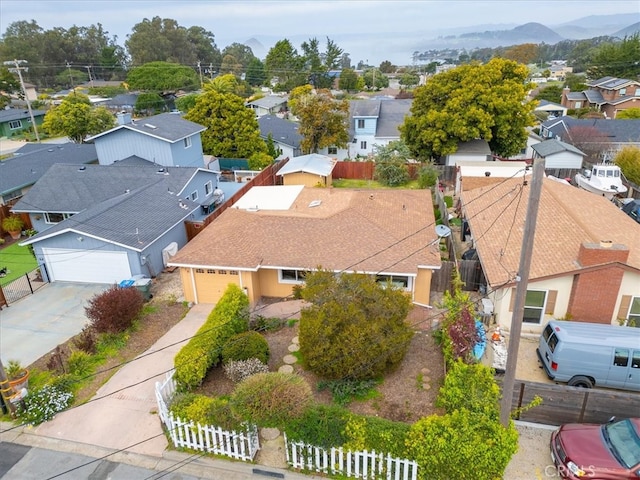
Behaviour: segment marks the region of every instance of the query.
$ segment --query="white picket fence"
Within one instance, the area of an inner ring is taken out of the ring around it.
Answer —
[[[260,447],[257,427],[253,425],[248,425],[245,431],[225,431],[219,427],[204,425],[175,418],[168,408],[169,401],[175,393],[176,387],[172,372],[168,373],[163,382],[157,382],[155,390],[160,419],[166,427],[175,447],[187,448],[229,457],[245,461],[252,461]]]
[[[287,463],[297,469],[319,472],[330,475],[339,475],[366,480],[371,479],[402,480],[417,480],[418,463],[411,460],[398,458],[373,451],[345,451],[341,448],[332,448],[328,450],[315,446],[297,442],[289,442],[285,434],[286,455]]]

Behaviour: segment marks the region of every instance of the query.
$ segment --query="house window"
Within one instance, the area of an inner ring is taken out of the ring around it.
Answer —
[[[365,120],[363,119],[358,119],[357,122],[357,128],[360,129],[364,129],[365,127]]]
[[[627,317],[627,325],[640,328],[640,297],[634,297],[631,302],[629,313]]]
[[[46,212],[44,213],[45,223],[50,224],[56,224],[61,222],[65,219],[70,217],[72,215],[65,213],[58,213]]]
[[[337,147],[328,147],[328,154],[331,155],[337,155]]]
[[[360,144],[360,149],[365,150],[367,149],[367,142],[365,141],[361,141]]]
[[[186,148],[190,148],[192,146],[192,142],[191,137],[188,137],[184,138],[184,147]]]
[[[576,103],[575,101],[575,107],[573,108],[578,109],[582,107],[582,103],[581,101],[577,101]]]
[[[192,201],[196,201],[198,198],[198,193],[197,191],[193,191],[191,195],[190,196],[190,197]]]
[[[619,91],[619,95],[621,96],[625,96],[626,94],[626,88],[621,88]]]
[[[525,302],[523,322],[528,323],[533,323],[540,324],[543,317],[546,298],[546,291],[527,290]]]
[[[230,270],[229,273],[231,275],[238,275],[238,271],[234,270]]]
[[[408,289],[410,284],[409,278],[408,276],[388,275],[376,275],[376,282],[384,284],[390,283],[397,287],[404,289]]]
[[[307,271],[301,270],[279,270],[279,281],[282,283],[303,283]]]
[[[16,120],[14,121],[10,121],[9,124],[9,128],[12,130],[18,129],[22,127],[22,124],[20,120]]]
[[[225,270],[218,270],[218,274],[221,275],[227,275],[227,271]]]
[[[207,269],[206,273],[209,274],[214,274],[217,272],[213,269]]]
[[[205,193],[205,195],[208,196],[212,193],[212,183],[213,182],[209,181],[204,185]]]
[[[197,268],[195,271],[196,273],[201,274],[205,273],[205,270],[203,269]]]

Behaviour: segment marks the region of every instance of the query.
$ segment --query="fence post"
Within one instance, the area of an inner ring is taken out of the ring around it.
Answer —
[[[35,293],[34,292],[33,287],[30,280],[29,275],[28,273],[25,273],[25,278],[26,276],[27,281],[30,291],[31,294]]]
[[[578,421],[578,423],[582,423],[583,421],[585,411],[587,406],[589,395],[588,389],[584,394],[582,407],[580,413]]]

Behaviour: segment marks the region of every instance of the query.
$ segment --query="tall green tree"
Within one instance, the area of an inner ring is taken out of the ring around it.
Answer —
[[[167,108],[165,101],[158,93],[150,92],[140,93],[137,98],[134,109],[135,109],[136,113],[146,116],[152,115],[163,112]]]
[[[269,51],[265,59],[265,70],[267,74],[267,80],[278,78],[278,83],[276,89],[282,91],[290,91],[294,88],[307,83],[306,76],[303,69],[304,63],[304,58],[300,56],[296,50],[288,39],[284,39],[277,42]]]
[[[245,80],[252,86],[259,86],[264,84],[267,78],[263,62],[257,58],[253,58],[248,64],[246,70],[246,75]]]
[[[76,143],[83,143],[88,136],[95,135],[115,126],[115,118],[106,108],[102,107],[93,108],[87,96],[76,93],[68,96],[64,99],[60,105],[54,107],[45,114],[44,120],[42,126],[45,131],[51,135],[67,136],[72,141]]]
[[[533,109],[535,101],[526,101],[528,68],[513,61],[496,58],[483,65],[464,65],[431,77],[426,84],[415,89],[411,112],[401,127],[401,135],[417,159],[426,160],[453,153],[457,150],[459,142],[481,139],[487,140],[492,151],[500,156],[509,157],[520,151],[526,143],[527,133],[526,128],[534,123]]]
[[[184,118],[208,127],[202,134],[203,153],[219,157],[238,158],[248,158],[257,153],[266,153],[267,149],[265,142],[261,139],[258,123],[252,110],[245,107],[245,102],[242,98],[232,93],[222,93],[206,85],[204,93],[199,95],[193,108],[191,108]]]
[[[298,131],[303,137],[300,148],[307,153],[317,153],[320,148],[335,146],[342,148],[346,147],[349,139],[348,130],[348,124],[349,104],[347,100],[337,101],[328,90],[322,90],[315,94],[309,93],[297,96],[295,88],[292,92],[293,102],[290,106],[293,114],[298,117],[300,124]],[[309,90],[310,86],[298,88]]]
[[[640,148],[633,146],[627,146],[618,151],[613,161],[621,168],[622,172],[627,179],[637,185],[640,185]]]
[[[358,81],[358,76],[354,69],[347,68],[340,71],[339,85],[339,89],[349,91],[354,91],[357,89]]]
[[[141,22],[135,25],[125,44],[131,58],[132,65],[137,66],[158,61],[176,63],[195,66],[199,60],[204,65],[213,64],[219,67],[221,60],[221,54],[215,43],[213,34],[201,27],[196,26],[188,28],[179,25],[176,20],[156,16],[150,20],[146,18]]]
[[[154,92],[173,91],[181,89],[188,90],[193,90],[198,88],[199,84],[198,74],[192,68],[174,63],[157,61],[148,63],[132,69],[127,76],[127,82],[130,88]]]
[[[371,90],[380,90],[389,86],[389,78],[376,68],[372,68],[365,71],[362,76],[366,87]]]
[[[0,67],[0,108],[3,108],[10,103],[11,98],[10,95],[14,93],[21,93],[21,86],[19,81],[17,77],[13,74],[5,67]]]
[[[256,59],[256,58],[252,50],[249,46],[239,43],[235,42],[225,47],[222,51],[222,55],[223,59],[226,55],[231,55],[241,66],[241,70],[244,72],[252,60]]]
[[[299,333],[300,348],[306,367],[325,379],[367,380],[377,378],[399,364],[407,351],[413,334],[405,321],[411,307],[409,295],[390,284],[383,285],[376,283],[375,276],[358,274],[335,275],[329,271],[318,270],[307,274],[301,296],[312,305],[302,310]]]
[[[608,76],[631,79],[636,79],[640,74],[640,33],[636,33],[629,37],[625,37],[622,41],[603,44],[595,51],[592,60],[592,65],[588,70],[588,75],[591,79],[595,79]]]

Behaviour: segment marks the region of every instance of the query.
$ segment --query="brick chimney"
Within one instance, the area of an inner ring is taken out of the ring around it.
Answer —
[[[617,263],[625,263],[629,255],[629,248],[624,245],[615,244],[611,241],[602,241],[598,243],[581,243],[577,261],[583,267],[591,267],[599,265],[607,265],[602,267],[574,275],[571,295],[569,300],[568,311],[575,320],[594,323],[601,323],[610,324],[613,315],[624,271]]]

